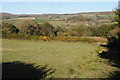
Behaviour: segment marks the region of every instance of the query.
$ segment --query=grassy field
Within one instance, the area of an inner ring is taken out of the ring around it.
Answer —
[[[48,22],[52,20],[48,19],[35,19],[32,21],[39,22],[37,23],[42,22]]]
[[[98,45],[85,43],[76,43],[58,42],[48,42],[36,41],[18,40],[7,40],[3,39],[2,42],[3,43],[2,50],[3,50],[2,54],[3,62],[9,62],[18,61],[28,63],[32,63],[36,64],[34,66],[40,65],[44,65],[48,64],[48,67],[51,68],[56,69],[55,73],[50,76],[53,76],[55,78],[76,78],[74,77],[81,78],[104,78],[108,77],[110,72],[111,72],[116,69],[102,62],[105,62],[105,60],[100,58],[97,56],[99,51],[100,51],[100,48],[98,48]]]

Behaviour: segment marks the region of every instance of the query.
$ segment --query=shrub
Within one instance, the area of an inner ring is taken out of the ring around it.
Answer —
[[[2,30],[3,34],[12,33],[18,34],[19,30],[20,29],[16,28],[16,26],[12,24],[6,23],[2,23]]]

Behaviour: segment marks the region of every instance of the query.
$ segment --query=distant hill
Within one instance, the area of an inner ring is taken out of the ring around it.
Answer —
[[[64,26],[62,27],[67,26],[82,25],[93,25],[95,26],[101,24],[107,24],[112,22],[113,23],[115,22],[115,18],[114,20],[115,14],[111,11],[108,11],[104,12],[86,12],[78,13],[62,14],[18,14],[4,13],[0,13],[1,16],[2,14],[2,18],[4,22],[13,23],[17,22],[18,20],[29,19],[34,21],[40,24],[42,22],[48,22],[52,24],[54,26]]]
[[[11,17],[9,18],[14,17],[32,17],[45,16],[46,17],[55,16],[68,15],[76,15],[89,14],[97,14],[95,15],[100,14],[107,14],[105,15],[111,14],[115,14],[111,11],[106,11],[108,12],[85,12],[81,13],[83,12],[79,13],[75,13],[65,14],[19,14],[5,13],[0,13],[0,17],[2,14],[2,17]]]
[[[5,16],[18,16],[10,13],[9,13],[0,13],[0,15]]]
[[[18,16],[17,15],[9,13],[0,13],[0,16],[2,16],[2,19],[8,19],[14,17]]]

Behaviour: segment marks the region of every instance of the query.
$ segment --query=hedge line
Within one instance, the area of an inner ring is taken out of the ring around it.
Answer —
[[[108,41],[104,39],[98,39],[86,37],[60,37],[50,36],[52,37],[44,36],[30,35],[14,34],[2,34],[2,38],[7,39],[16,39],[29,40],[37,40],[50,41],[59,41],[72,42],[89,42],[87,43],[99,42],[104,43]]]

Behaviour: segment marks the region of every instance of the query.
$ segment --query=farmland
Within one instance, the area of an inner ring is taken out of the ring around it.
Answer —
[[[28,63],[34,63],[34,66],[42,65],[46,65],[47,64],[49,68],[51,68],[56,69],[54,73],[47,77],[61,78],[76,78],[74,77],[81,78],[106,78],[108,77],[110,72],[114,71],[116,68],[110,66],[104,63],[107,61],[98,57],[98,53],[102,51],[102,50],[98,45],[91,43],[83,43],[77,42],[77,43],[59,42],[53,42],[55,41],[49,42],[38,41],[24,40],[7,40],[3,39],[2,42],[3,43],[2,50],[3,50],[2,53],[3,63],[6,62],[13,62],[18,61]]]
[[[0,49],[0,65],[2,65],[2,79],[6,80],[7,79],[18,79],[20,78],[25,80],[28,79],[36,80],[47,79],[53,80],[56,79],[64,80],[68,79],[82,79],[80,78],[87,79],[104,80],[108,79],[113,80],[120,77],[120,43],[119,45],[120,39],[120,9],[114,6],[120,5],[120,0],[118,3],[114,2],[76,2],[67,2],[22,2],[16,3],[10,2],[3,2],[3,9],[0,13],[1,18],[0,22],[0,42],[1,40]]]
[[[7,13],[3,13],[3,21],[6,22],[11,23],[15,23],[16,21],[30,19],[28,20],[32,20],[40,24],[42,22],[48,22],[52,24],[53,26],[58,27],[58,26],[63,27],[69,27],[67,28],[74,26],[84,25],[88,25],[91,26],[89,25],[95,26],[100,25],[104,23],[115,23],[114,19],[114,15],[115,16],[113,12],[87,12],[85,13],[79,13],[71,14],[73,13],[69,14],[40,14],[34,15],[36,14],[31,15],[33,14],[24,15],[26,14],[18,15],[16,15]],[[10,19],[5,19],[6,17]]]

